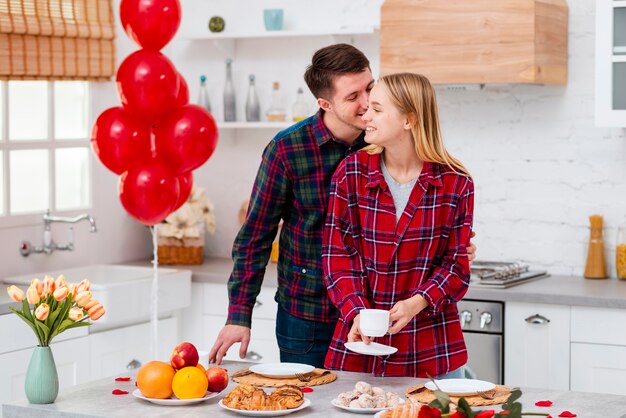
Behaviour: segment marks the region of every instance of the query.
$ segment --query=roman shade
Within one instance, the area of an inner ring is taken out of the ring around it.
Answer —
[[[106,80],[115,74],[115,33],[112,0],[0,0],[0,79],[23,80]]]

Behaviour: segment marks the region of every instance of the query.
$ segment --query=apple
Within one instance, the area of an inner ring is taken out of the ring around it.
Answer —
[[[229,379],[227,370],[220,367],[212,367],[207,369],[206,373],[208,380],[208,392],[219,392],[225,389],[228,385]]]
[[[199,359],[198,351],[194,345],[188,342],[184,342],[177,345],[174,349],[171,355],[170,360],[171,365],[177,370],[181,369],[185,367],[196,367],[198,363]]]

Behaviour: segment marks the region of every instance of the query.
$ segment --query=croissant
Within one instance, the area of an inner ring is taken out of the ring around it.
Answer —
[[[278,388],[269,396],[269,400],[272,405],[276,410],[290,409],[296,408],[301,405],[304,401],[304,396],[302,391],[298,387],[289,385],[285,385]]]

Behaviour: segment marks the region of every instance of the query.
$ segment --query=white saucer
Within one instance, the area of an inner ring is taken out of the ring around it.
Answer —
[[[241,410],[228,407],[223,404],[223,400],[220,400],[218,404],[221,407],[229,411],[235,412],[241,415],[248,416],[258,416],[269,417],[287,415],[305,408],[310,406],[311,402],[309,398],[304,398],[304,402],[300,406],[296,408],[283,410],[261,411],[249,410]]]
[[[435,382],[441,391],[453,396],[468,396],[475,395],[479,391],[488,391],[493,389],[497,386],[493,383],[485,381],[473,379],[444,379],[440,380],[435,380]],[[438,388],[430,381],[425,384],[426,388],[434,391]]]
[[[360,354],[378,356],[382,356],[394,354],[398,349],[394,347],[381,344],[373,342],[368,345],[361,341],[356,342],[345,342],[345,347],[352,351],[356,352]]]
[[[338,404],[334,398],[331,402],[332,405],[336,407],[353,413],[362,414],[371,414],[386,410],[392,407],[374,408],[355,408]],[[400,399],[399,404],[401,404],[405,402],[403,399]]]
[[[132,393],[132,395],[140,399],[148,401],[155,404],[169,406],[178,406],[189,405],[197,403],[203,402],[216,396],[220,394],[217,392],[207,392],[204,397],[200,398],[186,399],[179,399],[173,395],[169,398],[165,399],[150,398],[143,396],[139,389],[135,389]]]
[[[249,370],[257,374],[270,378],[275,378],[279,379],[284,378],[294,378],[296,373],[306,374],[312,372],[315,368],[314,366],[300,363],[269,363],[265,364],[259,364],[249,367]]]

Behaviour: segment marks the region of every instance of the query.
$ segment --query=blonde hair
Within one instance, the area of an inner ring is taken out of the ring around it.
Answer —
[[[469,176],[469,172],[458,159],[454,158],[445,148],[443,142],[439,124],[438,111],[435,91],[428,79],[423,75],[411,73],[398,73],[380,77],[378,82],[385,86],[393,104],[404,114],[408,115],[411,125],[411,131],[417,156],[423,161],[438,163],[449,167],[455,172]],[[364,148],[369,154],[377,154],[383,151],[384,147],[372,144]]]

